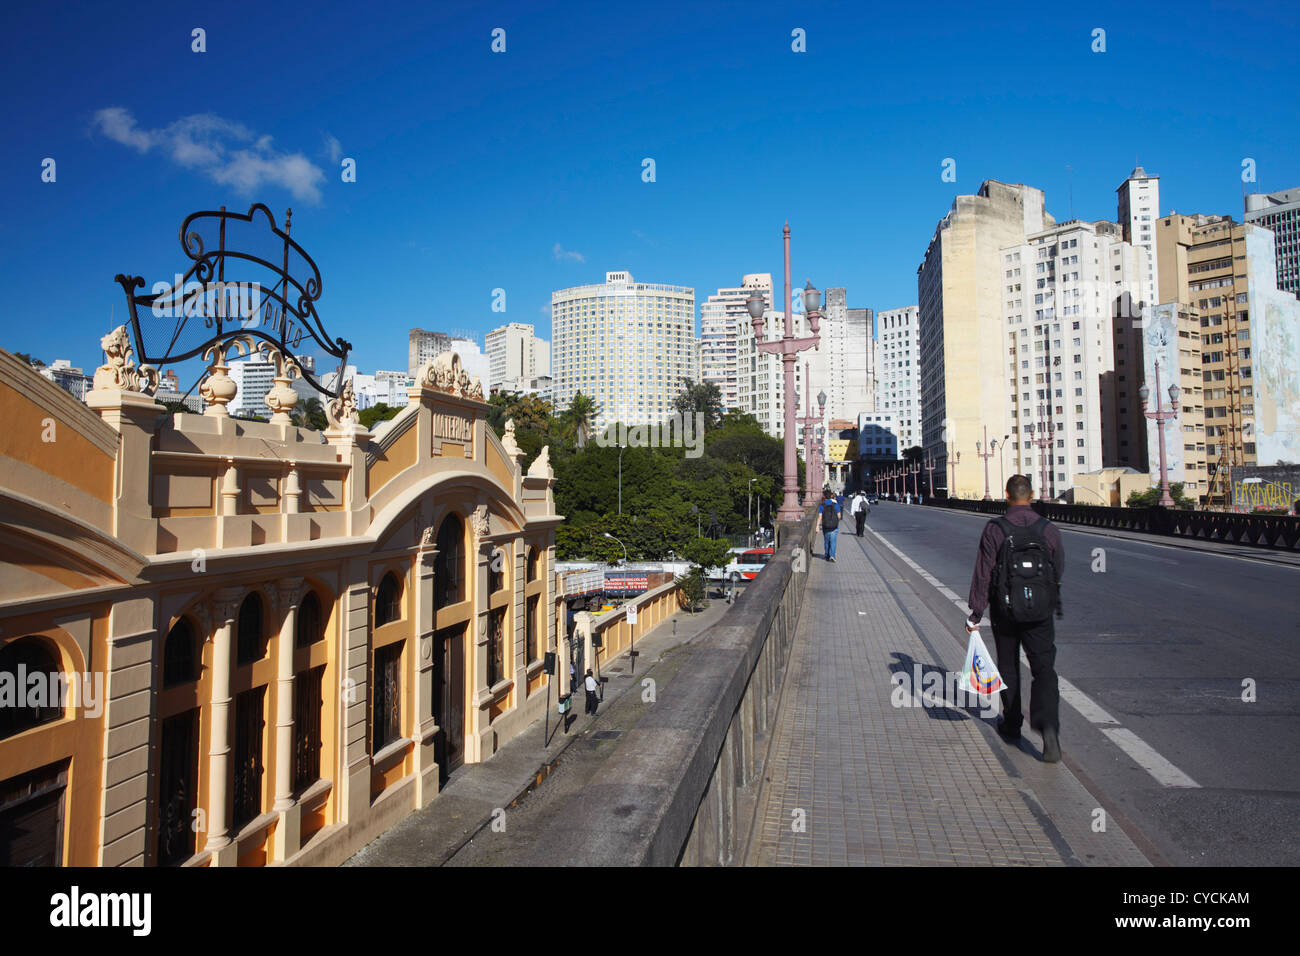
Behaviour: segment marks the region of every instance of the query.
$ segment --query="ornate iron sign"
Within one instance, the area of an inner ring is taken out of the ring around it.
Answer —
[[[158,282],[147,295],[135,293],[147,285],[143,277],[118,274],[115,278],[126,294],[138,361],[156,366],[179,363],[239,339],[259,339],[291,362],[308,382],[328,396],[338,397],[343,387],[343,373],[352,344],[340,338],[331,339],[321,323],[315,304],[322,292],[322,277],[314,261],[290,235],[292,210],[287,211],[283,230],[278,228],[268,207],[258,202],[244,215],[225,210],[195,212],[185,219],[180,229],[181,246],[192,265],[170,283]],[[330,389],[317,379],[318,368],[334,364],[339,362]]]

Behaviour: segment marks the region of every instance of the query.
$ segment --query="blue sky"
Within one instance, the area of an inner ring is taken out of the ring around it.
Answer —
[[[125,318],[118,271],[164,281],[187,265],[176,236],[190,211],[264,202],[277,213],[293,207],[294,233],[325,276],[318,312],[330,333],[350,340],[361,368],[405,368],[407,328],[487,330],[506,321],[533,322],[550,339],[550,291],[602,279],[605,270],[629,269],[638,280],[693,285],[698,301],[747,272],[770,271],[781,282],[781,225],[791,220],[794,282],[847,287],[850,306],[883,309],[915,302],[915,271],[940,216],[987,177],[1039,186],[1057,219],[1076,217],[1114,218],[1116,188],[1136,163],[1161,177],[1162,210],[1242,214],[1241,159],[1256,160],[1259,190],[1300,186],[1295,56],[1300,12],[1288,3],[998,4],[976,13],[969,4],[722,4],[527,3],[171,4],[10,3],[0,49],[4,75],[0,275],[7,293],[0,347],[94,368],[99,337]],[[340,182],[342,157],[356,159],[357,182]],[[205,29],[207,53],[191,52],[192,28]],[[491,31],[506,29],[506,53],[491,52]],[[946,157],[956,158],[957,183],[939,178]],[[492,289],[506,289],[506,313],[492,312]],[[805,30],[807,53],[791,52],[793,29]],[[55,183],[40,181],[45,157],[57,161]],[[1093,29],[1106,30],[1106,52],[1091,52]],[[641,181],[645,157],[655,159],[657,182]]]

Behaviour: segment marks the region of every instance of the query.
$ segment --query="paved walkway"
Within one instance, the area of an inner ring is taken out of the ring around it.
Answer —
[[[429,806],[410,815],[361,850],[343,865],[354,866],[442,866],[461,854],[480,833],[488,832],[496,810],[510,808],[512,821],[517,814],[513,809],[532,788],[544,783],[539,792],[554,792],[561,771],[577,761],[564,752],[581,740],[584,757],[593,734],[599,733],[602,720],[631,689],[639,692],[643,675],[673,649],[688,643],[716,622],[730,606],[723,598],[711,597],[707,608],[696,614],[680,611],[636,642],[637,657],[634,674],[627,653],[601,663],[602,675],[610,678],[597,716],[583,715],[581,693],[575,696],[572,721],[566,733],[560,728],[558,714],[549,717],[550,740],[543,748],[544,722],[537,720],[485,762],[459,767]]]
[[[994,730],[992,717],[954,697],[950,682],[935,706],[915,706],[935,679],[961,669],[965,642],[960,613],[946,598],[925,592],[929,585],[904,569],[870,533],[861,539],[841,531],[836,564],[824,562],[819,541],[774,735],[747,863],[767,865],[1147,865],[1147,860],[1112,819],[1097,833],[1096,822],[1104,820],[1097,802],[1064,764],[1041,764],[1039,739],[1027,729],[1019,748],[1004,743]]]

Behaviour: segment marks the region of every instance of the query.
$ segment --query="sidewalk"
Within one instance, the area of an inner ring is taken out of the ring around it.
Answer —
[[[976,706],[916,706],[925,687],[912,687],[917,674],[960,672],[965,647],[952,634],[953,622],[940,622],[889,563],[876,540],[841,532],[834,565],[822,560],[819,540],[809,569],[812,574],[772,741],[747,864],[765,865],[1149,865],[1147,860],[1112,819],[1104,832],[1092,832],[1098,803],[1063,764],[1041,764],[1039,738],[1027,728],[1019,748],[1004,743]]]
[[[710,597],[708,608],[696,614],[681,611],[636,642],[635,674],[631,673],[632,661],[626,652],[601,664],[601,674],[610,680],[604,687],[605,699],[594,718],[581,713],[583,702],[580,690],[574,697],[573,713],[577,715],[565,734],[558,714],[550,714],[550,741],[543,747],[544,721],[536,721],[485,762],[459,767],[429,806],[410,815],[354,855],[344,866],[440,866],[448,862],[492,823],[494,810],[511,808],[534,787],[548,778],[569,758],[561,756],[578,741],[590,742],[608,713],[629,690],[638,698],[643,676],[674,649],[688,643],[718,620],[729,607],[724,598]]]

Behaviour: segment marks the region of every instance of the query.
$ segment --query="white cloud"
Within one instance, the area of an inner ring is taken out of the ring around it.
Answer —
[[[581,263],[585,263],[585,256],[578,252],[574,251],[564,250],[560,243],[556,242],[553,248],[553,254],[556,260],[563,261],[575,261]]]
[[[334,136],[330,134],[324,134],[324,139],[326,152],[330,159],[331,163],[338,165],[342,157],[342,149],[340,141]]]
[[[267,184],[284,187],[297,199],[319,203],[325,176],[322,170],[300,153],[283,153],[274,149],[271,135],[258,135],[243,125],[212,114],[196,114],[180,118],[164,127],[148,130],[140,128],[130,111],[121,107],[110,107],[95,112],[92,124],[97,131],[112,140],[144,154],[156,148],[179,166],[200,171],[217,183],[231,186],[244,195],[252,194]]]

